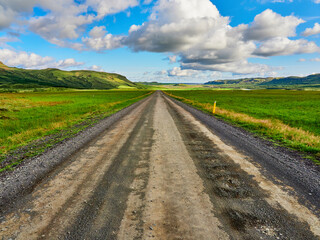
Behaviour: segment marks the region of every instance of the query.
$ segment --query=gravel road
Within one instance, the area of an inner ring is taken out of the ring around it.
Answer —
[[[320,180],[319,171],[292,152],[272,147],[269,143],[168,97],[160,92],[156,93],[113,116],[102,121],[96,126],[65,142],[2,178],[0,185],[0,239],[197,239],[320,239],[319,197],[320,191]]]

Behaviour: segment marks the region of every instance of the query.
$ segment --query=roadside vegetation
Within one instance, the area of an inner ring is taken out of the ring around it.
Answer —
[[[78,132],[103,118],[116,112],[151,94],[153,91],[139,90],[111,90],[107,91],[99,90],[84,90],[80,91],[74,90],[72,91],[39,92],[33,93],[29,92],[23,93],[0,93],[0,172],[19,164],[25,158],[36,155],[43,151],[48,147],[66,138],[74,136]],[[39,139],[44,139],[45,136],[46,140],[39,141]],[[10,154],[10,161],[7,159]]]
[[[202,110],[212,114],[213,106],[214,102],[217,101],[217,106],[215,116],[221,118],[253,132],[264,136],[272,140],[277,144],[280,144],[306,153],[316,164],[320,164],[320,91],[298,91],[276,90],[261,90],[243,91],[239,90],[225,91],[212,90],[208,91],[204,90],[198,91],[180,91],[168,90],[165,91],[168,95]]]

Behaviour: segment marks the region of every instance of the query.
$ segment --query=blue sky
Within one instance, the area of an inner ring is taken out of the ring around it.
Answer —
[[[280,76],[296,75],[301,76],[320,72],[320,0],[195,0],[77,0],[0,0],[0,61],[10,66],[37,69],[52,67],[68,70],[79,69],[90,69],[98,71],[116,72],[125,75],[132,81],[186,82],[205,82],[210,80],[232,78]]]

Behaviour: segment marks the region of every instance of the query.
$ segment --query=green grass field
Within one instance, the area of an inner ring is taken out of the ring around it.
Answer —
[[[310,153],[320,158],[320,91],[298,91],[276,90],[257,90],[247,91],[237,90],[227,91],[203,90],[201,91],[165,91],[169,94],[176,96],[178,99],[188,103],[208,112],[212,111],[214,101],[217,101],[217,110],[216,115],[250,130],[268,137],[283,143],[287,146]]]
[[[32,93],[0,93],[0,162],[6,154],[16,149],[42,137],[67,129],[77,124],[81,126],[73,131],[73,134],[80,130],[96,121],[130,105],[148,95],[151,91],[136,90],[132,91],[128,90],[112,90],[106,91],[85,90],[81,91],[46,92]],[[84,122],[87,124],[79,124]]]

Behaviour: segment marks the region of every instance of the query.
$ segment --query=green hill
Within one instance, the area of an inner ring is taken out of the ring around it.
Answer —
[[[210,81],[204,84],[209,85],[213,85],[221,87],[230,87],[239,88],[243,87],[250,88],[288,88],[311,87],[320,87],[320,74],[315,74],[304,77],[295,77],[295,76],[279,78],[246,78],[234,80],[224,80]]]
[[[52,68],[40,70],[29,70],[9,67],[0,62],[0,88],[34,88],[57,87],[81,89],[110,89],[128,87],[138,87],[138,85],[130,81],[124,76],[118,74],[92,71],[87,70],[73,71],[65,71],[57,69],[52,69]]]
[[[320,74],[315,74],[304,77],[294,77],[296,76],[281,78],[275,78],[270,81],[262,83],[261,85],[301,85],[316,84],[320,84]]]

